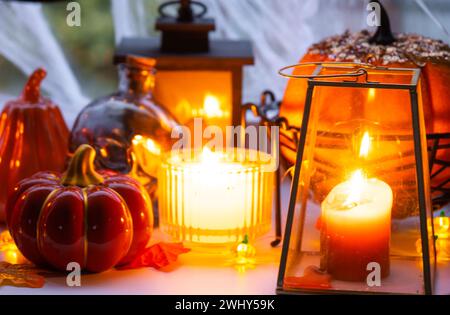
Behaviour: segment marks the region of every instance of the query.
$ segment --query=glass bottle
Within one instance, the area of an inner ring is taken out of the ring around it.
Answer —
[[[119,65],[119,90],[115,93],[100,98],[87,105],[79,114],[72,129],[70,140],[70,151],[74,152],[79,145],[86,143],[94,147],[97,152],[96,165],[100,168],[107,169],[131,175],[145,185],[153,199],[155,198],[157,170],[160,163],[160,157],[164,152],[169,150],[175,140],[171,139],[171,131],[178,123],[171,113],[165,108],[154,101],[152,94],[155,83],[155,59],[128,56],[125,63]]]

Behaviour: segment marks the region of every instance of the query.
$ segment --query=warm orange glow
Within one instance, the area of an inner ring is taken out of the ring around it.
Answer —
[[[371,139],[369,135],[368,131],[366,131],[363,136],[361,142],[359,153],[359,156],[362,157],[366,157],[368,156],[371,145]]]
[[[4,261],[14,264],[21,263],[25,262],[26,260],[19,250],[16,246],[9,232],[7,230],[0,233],[0,252],[2,252]]]
[[[368,98],[369,102],[372,102],[375,98],[376,89],[374,88],[369,88],[368,91]]]
[[[446,238],[444,237],[442,238],[437,235],[435,236],[437,236],[434,241],[435,243],[435,247],[436,251],[437,259],[440,262],[448,262],[450,259],[450,241]],[[423,254],[422,249],[422,239],[418,238],[415,244],[416,248],[416,252],[420,255],[422,255]]]
[[[327,270],[335,279],[344,280],[361,281],[366,278],[366,265],[360,262],[371,258],[380,263],[383,272],[389,272],[389,244],[391,224],[391,212],[393,201],[393,195],[392,190],[388,184],[376,178],[365,178],[363,170],[357,170],[352,175],[350,179],[341,183],[334,187],[321,204],[323,225],[326,242],[321,245],[326,253],[324,260],[327,266]],[[358,259],[354,261],[346,257],[355,253],[359,253]]]
[[[0,251],[13,250],[17,250],[17,248],[9,232],[9,231],[6,230],[0,233]]]
[[[441,216],[436,217],[433,219],[434,225],[435,234],[437,235],[439,239],[444,239],[449,237],[450,233],[450,218],[446,216],[444,212],[443,212],[439,215]]]
[[[236,264],[243,265],[249,264],[253,264],[254,262],[254,257],[256,253],[256,250],[254,246],[249,243],[247,237],[245,237],[244,241],[238,244],[236,248]]]
[[[169,159],[162,164],[158,180],[161,217],[161,225],[164,230],[180,240],[196,243],[224,245],[239,242],[246,233],[252,238],[270,229],[270,218],[273,178],[273,173],[265,171],[263,162],[240,163],[228,157],[229,152],[212,152],[209,147],[204,147],[202,153],[193,159],[181,152],[173,152]]]
[[[223,117],[225,114],[221,109],[220,103],[218,98],[212,95],[207,95],[205,98],[203,106],[203,110],[205,114],[205,116],[210,118],[215,117]]]
[[[362,169],[356,169],[352,174],[349,180],[347,186],[349,190],[347,193],[347,197],[343,205],[346,206],[353,207],[358,204],[361,200],[361,194],[367,181],[366,175]],[[359,151],[359,157],[364,158],[368,156],[370,150],[371,144],[371,140],[368,130],[363,135],[360,146]]]
[[[145,176],[139,176],[137,172],[137,167],[143,170],[145,174],[149,175],[155,178],[157,177],[157,171],[159,167],[160,163],[160,157],[163,152],[159,144],[154,140],[148,137],[140,135],[135,135],[132,140],[132,156],[134,160],[133,167],[134,168],[131,175],[140,181],[143,185],[147,184],[149,179]]]
[[[356,170],[352,175],[349,181],[349,190],[347,198],[344,203],[344,206],[353,206],[358,204],[361,200],[361,196],[366,179],[364,175],[362,170]]]
[[[440,229],[444,230],[448,230],[450,226],[449,218],[447,217],[438,217],[438,225]]]
[[[203,107],[198,109],[194,108],[192,110],[192,115],[195,117],[203,117],[212,119],[215,118],[225,118],[229,117],[229,112],[224,110],[223,111],[222,105],[220,99],[216,96],[209,94],[207,94],[204,99],[203,103]]]
[[[155,98],[162,104],[171,111],[182,125],[188,125],[193,118],[198,117],[213,119],[211,123],[222,128],[231,124],[233,91],[232,82],[232,75],[231,71],[206,71],[195,69],[197,70],[167,71],[158,71],[156,75]],[[212,96],[218,100],[220,105],[219,109],[224,114],[219,117],[216,115],[210,117],[206,115],[204,105],[207,95]]]
[[[215,152],[212,152],[208,147],[204,147],[202,150],[201,156],[200,159],[203,165],[206,166],[217,166],[220,162],[223,157],[223,155],[219,153]]]
[[[161,154],[161,150],[158,144],[152,139],[147,137],[143,137],[142,135],[135,135],[132,141],[133,146],[137,147],[141,147],[147,151],[155,155],[159,155]]]

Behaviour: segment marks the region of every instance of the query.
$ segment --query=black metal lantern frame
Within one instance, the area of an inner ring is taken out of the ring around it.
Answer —
[[[242,105],[243,112],[241,115],[245,120],[245,113],[250,110],[256,118],[260,119],[262,125],[273,126],[278,126],[280,129],[280,147],[287,150],[296,152],[299,142],[301,128],[290,124],[287,118],[279,115],[281,101],[277,100],[275,94],[269,90],[264,90],[261,94],[261,98],[259,103],[250,102]],[[430,177],[432,179],[450,168],[450,162],[438,158],[438,153],[450,151],[450,133],[430,133],[426,135]],[[450,188],[446,187],[450,179],[444,179],[440,182],[431,186],[433,209],[438,210],[450,202]],[[280,157],[283,164],[287,169],[290,165]],[[281,211],[281,205],[276,207],[276,212]],[[276,237],[281,241],[281,232],[279,232]],[[281,230],[277,223],[277,230]],[[267,112],[277,113],[271,115]],[[277,242],[274,246],[278,245],[281,242]],[[242,123],[245,127],[246,122]],[[280,178],[281,182],[281,175],[279,172]],[[279,191],[276,192],[279,196]]]
[[[318,292],[324,293],[328,291],[316,290],[286,290],[283,286],[283,280],[286,268],[288,250],[294,217],[294,210],[301,171],[300,167],[303,156],[313,93],[317,86],[360,88],[389,89],[405,90],[409,93],[411,102],[412,126],[414,140],[416,164],[418,196],[420,208],[420,228],[423,250],[422,260],[423,264],[424,293],[431,294],[434,280],[434,262],[435,256],[434,243],[428,238],[435,232],[428,230],[434,228],[427,225],[432,215],[431,206],[427,206],[426,200],[429,196],[426,192],[424,173],[421,167],[424,159],[420,141],[421,134],[419,130],[422,123],[419,118],[419,105],[417,93],[417,89],[420,73],[420,69],[406,69],[378,68],[366,65],[345,75],[330,75],[326,77],[316,75],[326,66],[337,66],[337,63],[317,63],[315,72],[308,78],[308,90],[303,119],[302,128],[290,125],[287,119],[278,115],[269,115],[268,112],[279,110],[280,102],[275,100],[274,94],[269,91],[264,91],[259,105],[252,103],[244,104],[243,111],[250,110],[266,125],[276,125],[280,127],[280,137],[288,137],[281,131],[289,131],[292,137],[289,141],[281,141],[281,146],[291,150],[297,151],[297,161],[292,185],[283,251],[280,267],[277,290],[278,293]],[[450,166],[448,162],[436,158],[438,152],[450,149],[448,142],[450,134],[427,134],[429,170],[437,169],[431,174],[431,178],[446,170]],[[414,73],[411,82],[404,84],[399,84],[372,82],[368,80],[367,68],[375,70],[410,71]],[[450,202],[449,191],[444,186],[448,183],[444,182],[431,188],[433,195],[433,205],[436,209]],[[277,246],[281,237],[281,214],[280,189],[281,175],[278,171],[277,178],[276,229],[277,239],[272,242],[272,246]],[[351,80],[335,81],[337,77],[346,77]],[[300,65],[295,65],[281,69],[283,71]],[[363,82],[358,82],[360,77],[364,78]],[[359,290],[352,293],[364,293]],[[340,293],[334,289],[332,293]],[[342,293],[351,293],[347,290]]]
[[[248,111],[252,112],[253,116],[260,120],[260,125],[271,126],[276,126],[280,128],[279,138],[280,148],[291,151],[296,152],[299,143],[301,128],[290,124],[287,118],[279,115],[281,105],[281,101],[277,99],[274,93],[270,90],[264,90],[261,94],[259,103],[249,102],[242,105],[242,110],[241,117],[243,121],[242,126],[247,125],[246,114]],[[444,160],[438,159],[437,156],[440,152],[450,151],[450,133],[431,133],[426,135],[427,140],[428,160],[429,164],[430,178],[432,179],[450,168],[450,163]],[[283,179],[281,167],[277,169],[275,181],[275,238],[271,243],[271,247],[276,247],[282,242],[282,226],[281,213],[282,209],[281,202],[281,183]],[[443,181],[431,186],[432,199],[433,209],[438,210],[450,202],[450,189],[446,187],[450,179],[444,179]],[[280,157],[280,163],[285,169],[289,169],[289,163],[283,159],[282,154]],[[272,137],[269,133],[267,137]]]
[[[430,235],[434,235],[433,226],[429,227],[427,223],[432,219],[431,203],[426,201],[429,197],[425,181],[424,166],[423,145],[421,130],[425,130],[423,116],[421,121],[417,91],[420,73],[420,69],[380,68],[364,65],[353,69],[349,67],[349,73],[328,74],[322,75],[323,70],[329,67],[338,67],[334,64],[318,63],[312,75],[306,76],[286,75],[296,78],[308,79],[307,91],[296,161],[290,195],[288,215],[279,272],[277,288],[277,292],[281,293],[290,292],[324,292],[319,289],[302,288],[293,290],[286,289],[284,282],[290,248],[290,243],[296,205],[298,199],[299,182],[303,172],[309,172],[308,168],[303,169],[304,154],[312,106],[312,99],[316,87],[363,88],[404,90],[409,93],[412,117],[412,130],[415,156],[417,193],[420,221],[420,229],[422,252],[424,290],[425,294],[431,294],[433,289],[435,263],[435,254],[434,243]],[[407,72],[412,73],[411,82],[407,84],[371,82],[368,78],[368,68],[373,72],[378,71]],[[306,208],[301,206],[299,217],[298,239],[296,247],[300,252],[304,230]],[[344,293],[362,293],[365,291],[354,290],[343,291],[337,290],[331,292]],[[352,77],[356,80],[346,80],[345,77]],[[281,69],[281,72],[292,67],[292,66]],[[343,80],[334,80],[341,77]],[[357,79],[363,76],[363,80]]]

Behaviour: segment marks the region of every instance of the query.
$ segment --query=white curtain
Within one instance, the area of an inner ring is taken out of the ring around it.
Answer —
[[[367,28],[366,21],[366,7],[369,1],[361,0],[206,0],[201,0],[208,8],[208,15],[216,20],[217,30],[212,33],[212,37],[226,39],[249,39],[253,43],[255,58],[255,66],[245,68],[244,79],[244,101],[257,101],[262,90],[267,88],[273,90],[278,98],[282,97],[286,83],[285,79],[278,76],[276,71],[283,66],[297,62],[311,44],[331,35],[341,33],[348,29],[354,31]],[[383,4],[387,7],[391,16],[391,21],[396,31],[404,31],[405,25],[410,32],[426,33],[424,35],[432,36],[437,34],[446,38],[441,22],[446,21],[445,16],[439,16],[439,7],[443,5],[446,0],[418,0],[414,1],[390,0],[382,0]],[[142,16],[143,0],[112,0],[112,7],[115,27],[116,43],[124,36],[147,36],[149,27],[154,24],[155,16],[146,15]],[[151,0],[155,7],[164,0]]]
[[[359,0],[200,0],[209,7],[208,16],[216,18],[217,31],[212,34],[213,38],[236,39],[247,39],[252,41],[255,55],[255,65],[245,68],[244,85],[244,101],[257,101],[262,90],[267,88],[273,90],[278,98],[282,97],[286,81],[277,75],[278,68],[297,62],[309,45],[329,35],[341,33],[346,29],[355,30],[365,28],[367,1]],[[0,53],[18,67],[27,76],[35,69],[42,66],[48,70],[48,76],[43,83],[43,88],[62,108],[69,126],[78,112],[88,101],[81,91],[80,86],[69,65],[43,13],[41,4],[0,1]],[[444,9],[449,7],[447,0],[419,0],[414,1],[382,0],[390,12],[394,30],[402,31],[402,25],[407,27],[407,31],[421,33],[430,37],[436,34],[448,42],[448,32],[442,29],[449,26],[449,15]],[[122,37],[135,36],[148,36],[156,18],[156,7],[165,0],[111,0],[112,17],[114,22],[116,44]]]
[[[42,5],[34,3],[22,3],[0,2],[0,54],[4,56],[18,68],[27,76],[33,72],[37,67],[44,67],[47,71],[47,76],[42,85],[43,89],[48,93],[53,100],[59,104],[64,113],[66,120],[71,123],[82,106],[86,104],[87,98],[82,94],[78,82],[73,73],[66,59],[60,46],[47,22],[42,10]]]
[[[244,77],[244,101],[257,100],[262,89],[268,88],[275,92],[278,98],[282,97],[286,83],[285,79],[278,76],[277,72],[283,66],[296,63],[305,52],[308,46],[326,36],[342,32],[346,29],[359,29],[363,27],[364,1],[356,0],[345,1],[331,0],[326,1],[310,0],[264,0],[260,1],[250,0],[229,0],[225,1],[205,0],[211,14],[216,19],[217,30],[212,36],[217,38],[236,39],[246,38],[252,41],[255,55],[255,66],[245,68]],[[351,19],[348,18],[350,12],[355,17]]]
[[[115,37],[116,45],[124,37],[139,37],[148,36],[147,30],[147,26],[150,25],[148,17],[150,15],[145,10],[144,0],[111,0],[111,8],[115,32]]]
[[[208,8],[207,16],[215,18],[217,30],[210,35],[214,38],[229,39],[247,39],[252,41],[255,58],[255,65],[248,67],[244,70],[244,101],[255,101],[259,99],[259,95],[262,90],[268,88],[274,91],[281,98],[286,81],[277,75],[278,69],[285,65],[297,62],[310,44],[326,36],[344,31],[346,29],[359,29],[363,27],[365,2],[360,0],[351,0],[347,1],[335,0],[201,0]],[[149,36],[148,25],[153,25],[155,16],[146,15],[142,16],[143,0],[112,0],[112,12],[114,19],[116,44],[122,37],[133,36]],[[156,5],[164,1],[153,1]],[[354,17],[349,19],[349,15]]]

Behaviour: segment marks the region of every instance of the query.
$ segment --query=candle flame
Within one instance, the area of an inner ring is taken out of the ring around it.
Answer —
[[[203,109],[204,113],[206,117],[222,117],[224,116],[224,112],[222,111],[220,107],[220,103],[218,98],[212,95],[206,95],[204,100]]]
[[[362,157],[367,157],[370,149],[371,143],[371,139],[369,135],[368,131],[366,131],[363,136],[362,138],[359,152],[359,156]]]
[[[350,183],[350,190],[348,194],[347,198],[344,203],[344,206],[351,207],[353,207],[361,201],[361,197],[364,185],[366,179],[362,170],[358,169],[352,175],[349,181]]]
[[[368,93],[368,97],[369,101],[373,101],[375,97],[375,89],[373,88],[369,88]]]
[[[219,163],[221,159],[221,155],[218,153],[211,151],[212,150],[208,147],[206,146],[202,149],[201,158],[202,163],[207,164],[214,164],[212,165]]]

